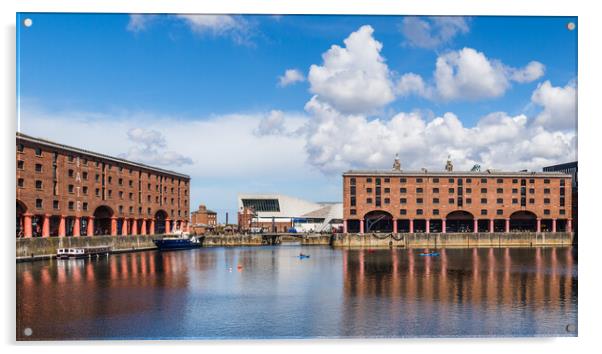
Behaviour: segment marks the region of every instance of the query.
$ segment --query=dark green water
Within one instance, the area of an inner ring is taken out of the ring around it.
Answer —
[[[422,257],[419,250],[352,250],[282,245],[274,247],[211,248],[160,253],[155,251],[115,255],[93,260],[44,261],[17,264],[17,340],[115,339],[286,338],[344,337],[486,336],[577,336],[577,254],[573,248],[459,249],[440,250],[440,257]],[[300,252],[311,255],[310,259],[299,259]]]

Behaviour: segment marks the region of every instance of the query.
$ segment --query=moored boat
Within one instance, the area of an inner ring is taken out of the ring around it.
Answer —
[[[82,258],[101,255],[106,254],[106,255],[110,254],[112,250],[110,246],[93,246],[89,247],[81,247],[61,248],[57,249],[57,258],[59,259],[78,258]]]
[[[165,237],[161,239],[157,239],[153,241],[159,250],[169,250],[186,249],[197,248],[202,247],[202,241],[199,237],[193,236],[188,236],[183,234],[178,236],[172,237]]]

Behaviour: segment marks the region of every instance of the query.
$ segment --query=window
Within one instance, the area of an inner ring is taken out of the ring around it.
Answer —
[[[433,215],[439,215],[439,209],[433,209]]]
[[[487,182],[487,178],[483,178],[481,179],[481,183],[482,183],[486,184]]]
[[[38,156],[42,156],[42,149],[40,148],[36,148],[35,151],[35,155]]]
[[[25,169],[24,168],[24,161],[22,160],[18,160],[17,163],[17,168],[21,170]]]
[[[565,181],[566,180],[562,179],[560,181],[560,186],[565,186]]]
[[[545,188],[544,190],[544,194],[550,194],[550,189],[549,188]]]
[[[147,201],[150,202],[151,202],[151,197],[149,194],[147,197]]]
[[[119,172],[122,172],[123,171],[123,167],[121,165],[119,168]]]
[[[498,184],[502,184],[503,183],[503,179],[499,178],[498,177],[497,182]]]
[[[111,184],[112,182],[112,178],[110,175],[108,178],[108,183]]]
[[[405,204],[407,203],[407,199],[405,198],[400,198],[400,204]]]
[[[372,193],[372,188],[368,188],[366,189],[367,193]]]
[[[123,179],[121,178],[118,179],[118,184],[121,185],[123,185]]]
[[[88,204],[87,202],[83,202],[82,207],[83,210],[86,211],[88,210]]]
[[[82,158],[81,160],[83,165],[86,166],[88,165],[88,160],[86,158]]]
[[[40,209],[43,208],[43,204],[42,199],[36,199],[35,203],[36,207],[36,208]]]
[[[439,198],[433,198],[433,204],[439,204]]]
[[[550,204],[550,199],[548,198],[544,198],[544,204]]]
[[[350,212],[351,215],[356,215],[356,210],[355,209],[351,209]]]
[[[42,164],[36,163],[35,166],[35,171],[38,172],[42,172]]]
[[[503,188],[497,188],[496,191],[498,194],[502,194],[503,192]]]
[[[390,204],[390,198],[385,198],[384,200],[384,204]]]
[[[417,215],[423,215],[423,210],[421,209],[417,209],[416,212]]]
[[[151,185],[149,182],[147,185],[147,189],[150,190],[151,190]]]
[[[372,178],[367,178],[366,181],[368,183],[372,183]]]
[[[100,180],[100,176],[101,175],[97,174],[95,176],[95,181],[99,182],[98,181]]]
[[[497,198],[496,203],[499,204],[503,204],[503,198]]]
[[[123,206],[121,205],[119,205],[118,209],[119,213],[123,213]]]
[[[17,182],[18,187],[22,187],[20,188],[24,187],[24,180],[23,178],[19,178]]]
[[[472,199],[470,198],[466,198],[466,204],[471,204],[472,203]]]
[[[559,212],[561,215],[565,215],[565,210],[564,209],[560,209]]]
[[[518,199],[517,198],[513,198],[512,200],[512,204],[518,204]]]
[[[354,186],[355,184],[356,186],[356,179],[354,178],[350,178],[350,185]]]
[[[449,178],[448,181],[448,182],[453,184],[454,183],[454,179],[453,178]]]
[[[73,201],[69,201],[68,204],[68,209],[70,210],[74,210],[74,203]]]
[[[550,215],[550,210],[549,209],[545,209],[544,211],[544,215]]]
[[[381,184],[381,180],[380,178],[376,178],[375,180],[375,184],[378,186],[382,185]]]
[[[550,180],[548,179],[544,179],[544,184],[549,184],[550,182]]]
[[[422,204],[423,202],[423,198],[417,198],[416,200],[417,204]]]
[[[535,180],[531,178],[530,180],[529,178],[529,183],[531,184],[535,183]]]
[[[17,147],[17,151],[19,152],[23,152],[24,150],[24,145],[22,144],[18,144]]]
[[[503,210],[499,209],[496,211],[497,216],[498,215],[503,215]]]
[[[70,193],[74,193],[74,185],[70,184],[69,186],[68,184],[68,192]]]
[[[439,183],[439,178],[433,178],[433,183]]]
[[[68,155],[68,162],[73,162],[74,160],[74,156],[70,155]]]
[[[111,198],[112,194],[112,190],[109,189],[108,192],[108,198]]]
[[[416,191],[418,193],[423,193],[423,188],[417,188]]]
[[[481,204],[487,204],[487,198],[481,198]]]
[[[130,192],[129,195],[129,200],[133,200],[133,193]]]
[[[472,179],[471,178],[467,178],[466,181],[466,183],[472,183]]]
[[[133,206],[130,206],[129,209],[129,213],[132,214],[133,212]]]
[[[466,193],[468,194],[472,193],[472,188],[466,188]]]
[[[483,215],[487,215],[487,210],[485,209],[481,209],[481,210],[480,214]]]
[[[405,215],[407,214],[407,210],[405,209],[400,209],[400,215]]]
[[[454,193],[454,188],[449,188],[448,191],[451,195],[452,194]]]
[[[400,183],[406,183],[407,179],[406,181],[406,178],[400,178]]]
[[[390,178],[384,178],[384,183],[390,183]]]
[[[564,207],[565,205],[565,197],[560,197],[559,201],[561,202],[559,203],[561,207]]]
[[[95,195],[98,197],[100,197],[100,190],[101,189],[97,188],[95,190]]]
[[[482,193],[486,194],[487,192],[487,188],[481,188],[481,193]]]
[[[350,186],[350,193],[351,195],[355,195],[356,193],[356,186]]]
[[[405,188],[400,188],[400,193],[403,194],[407,193],[407,189]]]
[[[454,204],[455,203],[455,199],[453,198],[449,198],[448,201],[449,204]]]
[[[39,190],[43,189],[42,188],[42,181],[40,180],[36,180],[35,183],[35,188]]]
[[[88,180],[88,172],[83,172],[82,174],[82,178],[85,180]]]
[[[59,208],[59,201],[57,200],[53,200],[53,209],[58,210]]]
[[[529,190],[529,194],[535,194],[535,189],[534,188],[530,188]]]
[[[439,193],[439,188],[433,188],[432,192],[435,193]]]
[[[517,194],[518,193],[518,189],[517,188],[513,188],[512,191],[513,194]]]
[[[86,186],[85,185],[82,189],[84,195],[87,195],[88,193],[88,187]]]
[[[367,204],[372,204],[372,198],[367,198],[366,201]]]
[[[416,183],[423,183],[423,178],[417,178],[416,181]]]
[[[390,193],[390,188],[384,188],[384,193]]]
[[[74,175],[74,170],[70,169],[68,171],[68,177],[72,178]]]
[[[351,197],[350,200],[350,206],[356,206],[356,197]]]
[[[518,179],[513,179],[512,182],[513,184],[517,184],[518,183]]]
[[[123,191],[119,191],[119,198],[122,199],[123,199]]]

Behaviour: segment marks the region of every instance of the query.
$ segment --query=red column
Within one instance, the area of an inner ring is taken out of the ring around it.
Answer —
[[[446,219],[442,219],[442,233],[446,233]]]
[[[165,233],[170,233],[171,231],[170,224],[170,220],[168,217],[165,221]]]
[[[74,220],[73,232],[73,236],[75,237],[79,237],[81,232],[80,233],[81,228],[80,221],[80,217],[78,216],[76,216]]]
[[[111,236],[116,236],[117,234],[117,218],[115,217],[111,217]]]
[[[345,233],[347,233],[347,226],[348,228],[347,224],[348,226],[347,222],[348,223],[346,219],[344,220],[343,221],[343,233],[347,234]]]
[[[427,234],[430,233],[430,219],[426,219],[426,232]]]
[[[493,233],[494,231],[494,219],[490,219],[489,227],[490,231],[490,233]]]
[[[152,218],[150,220],[150,233],[151,235],[155,234],[155,220],[156,219]]]
[[[87,230],[86,234],[88,235],[86,236],[93,236],[94,234],[94,218],[95,217],[92,216],[88,217]]]
[[[63,237],[66,236],[65,223],[65,216],[61,214],[59,224],[58,235],[59,237]]]
[[[146,235],[146,219],[143,218],[142,220],[140,234],[142,235]]]
[[[360,220],[360,234],[363,234],[364,232],[364,220],[362,220],[364,219]]]
[[[556,231],[556,219],[554,219],[556,218],[552,219],[552,232],[555,233]]]
[[[42,233],[42,237],[49,237],[50,219],[50,215],[48,214],[44,214],[43,219]]]
[[[566,231],[568,232],[572,232],[572,219],[568,219],[567,222],[567,226]]]
[[[474,219],[473,224],[473,232],[476,233],[478,232],[478,220],[476,219]]]
[[[136,219],[132,219],[132,223],[131,232],[132,235],[138,235],[137,224],[138,224],[138,220]]]
[[[410,233],[414,233],[414,219],[409,219],[409,231]]]
[[[540,233],[541,231],[541,218],[537,218],[537,232]]]
[[[32,214],[27,213],[23,214],[24,231],[23,236],[27,238],[31,238],[32,236]]]
[[[508,233],[510,232],[510,220],[511,219],[507,218],[505,220],[505,232]]]
[[[398,224],[396,219],[391,220],[393,221],[393,233],[397,234],[398,232],[398,227],[397,223]]]
[[[121,232],[122,236],[127,236],[128,234],[128,219],[124,218],[123,219],[122,224],[122,228]]]

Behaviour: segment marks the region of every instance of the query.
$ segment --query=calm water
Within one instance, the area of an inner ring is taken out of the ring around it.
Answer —
[[[572,248],[521,249],[442,249],[440,257],[420,257],[421,250],[351,250],[283,245],[275,247],[214,248],[160,253],[155,251],[114,255],[96,260],[43,261],[17,264],[17,336],[21,339],[243,338],[353,337],[460,336],[575,336],[577,331],[577,254]],[[299,252],[312,255],[310,259],[298,259]],[[23,334],[26,328],[32,329],[31,337]]]

